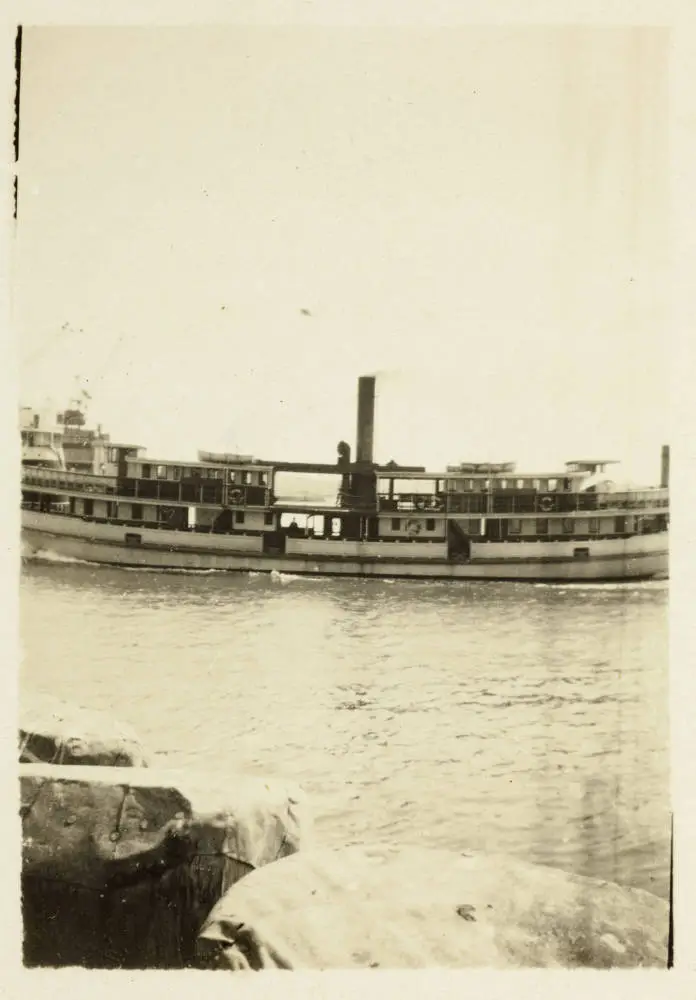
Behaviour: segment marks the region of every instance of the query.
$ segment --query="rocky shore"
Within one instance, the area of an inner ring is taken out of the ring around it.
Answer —
[[[19,771],[23,841],[22,878],[25,965],[30,966],[80,966],[94,968],[179,968],[195,966],[197,935],[207,915],[228,889],[248,873],[297,851],[310,828],[301,790],[286,783],[243,775],[185,772],[149,767],[152,756],[128,727],[108,718],[43,697],[34,699],[21,713]]]
[[[368,845],[338,849],[314,848],[309,842],[310,824],[301,790],[287,783],[235,774],[204,774],[151,767],[153,757],[130,728],[111,719],[42,696],[30,699],[22,711],[19,736],[19,771],[23,836],[22,877],[25,965],[30,966],[79,966],[91,968],[343,969],[348,968],[608,968],[667,967],[668,904],[651,894],[509,858],[400,846]]]

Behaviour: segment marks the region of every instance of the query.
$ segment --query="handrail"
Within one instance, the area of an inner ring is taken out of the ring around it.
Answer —
[[[591,517],[599,512],[661,510],[669,508],[669,488],[653,487],[646,489],[609,493],[571,492],[518,494],[501,490],[494,495],[474,492],[462,493],[449,492],[434,494],[410,493],[378,494],[376,505],[366,499],[346,493],[342,494],[342,507],[393,513],[454,514],[480,516],[562,517],[579,514]],[[21,487],[30,489],[32,485],[104,495],[111,499],[122,495],[125,501],[184,504],[220,505],[223,498],[199,499],[169,496],[144,496],[129,491],[117,494],[119,483],[118,477],[60,470],[23,467]],[[264,489],[264,503],[250,503],[244,486],[228,490],[227,503],[231,506],[268,508],[272,506],[270,490]]]
[[[91,483],[96,480],[100,483],[116,484],[117,476],[106,476],[102,474],[80,472],[76,471],[51,469],[25,466],[22,470],[22,481],[38,483],[45,482],[53,486],[58,479],[62,485],[70,484]]]
[[[501,491],[491,495],[481,492],[425,494],[397,493],[392,494],[378,493],[379,512],[405,513],[415,511],[484,516],[494,516],[562,517],[578,514],[591,517],[599,511],[663,509],[669,507],[669,489],[657,487],[651,490],[625,491],[618,493],[587,493],[583,492],[535,493],[516,494],[512,491]]]

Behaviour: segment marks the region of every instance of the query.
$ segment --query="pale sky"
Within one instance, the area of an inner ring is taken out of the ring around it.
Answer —
[[[65,404],[80,374],[93,398],[89,421],[100,421],[115,439],[141,442],[154,457],[193,458],[197,448],[239,450],[259,457],[333,461],[341,437],[354,445],[356,377],[378,371],[376,458],[439,467],[455,461],[516,460],[523,471],[551,471],[568,458],[624,458],[627,475],[654,482],[668,425],[668,34],[661,29],[449,27],[434,28],[29,28],[24,35],[20,149],[20,195],[13,318],[21,342],[23,402]]]

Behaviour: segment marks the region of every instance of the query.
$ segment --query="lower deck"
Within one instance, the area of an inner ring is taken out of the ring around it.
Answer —
[[[243,572],[272,572],[313,575],[426,578],[572,581],[638,579],[668,573],[668,535],[667,531],[617,538],[546,540],[472,541],[466,554],[449,552],[445,540],[358,541],[286,537],[285,552],[264,551],[263,535],[221,535],[127,526],[87,521],[67,515],[30,510],[22,510],[23,541],[35,552],[50,551],[66,557],[104,564],[165,569],[214,569]]]

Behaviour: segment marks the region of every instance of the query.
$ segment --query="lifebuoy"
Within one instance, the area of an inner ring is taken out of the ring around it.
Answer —
[[[236,489],[229,492],[229,502],[232,504],[241,504],[243,501],[243,496],[242,491]]]
[[[406,524],[406,531],[410,536],[414,536],[420,533],[421,529],[421,523],[417,520],[409,520]]]
[[[541,499],[540,504],[541,510],[545,512],[549,512],[553,510],[555,506],[553,499],[550,497],[546,496]]]

